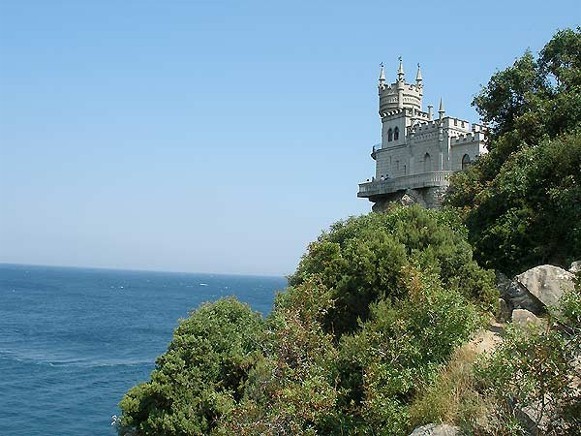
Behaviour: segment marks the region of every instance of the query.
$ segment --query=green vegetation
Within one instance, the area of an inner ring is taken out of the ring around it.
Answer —
[[[503,342],[493,354],[478,357],[473,351],[465,347],[458,349],[448,365],[442,369],[435,382],[428,386],[411,408],[412,420],[417,424],[432,422],[454,422],[468,434],[483,435],[523,435],[531,433],[522,414],[526,411],[529,416],[544,425],[543,434],[560,435],[574,434],[574,428],[581,428],[581,395],[578,384],[578,360],[581,353],[581,290],[578,285],[576,291],[567,295],[557,308],[553,308],[550,321],[558,328],[547,328],[543,326],[530,326],[526,329],[509,326]]]
[[[233,405],[243,392],[248,370],[256,359],[259,352],[258,334],[262,331],[263,322],[258,314],[252,312],[249,307],[233,299],[224,299],[215,303],[202,305],[177,327],[167,352],[158,358],[150,381],[132,388],[120,403],[123,413],[119,428],[120,434],[177,435],[206,434],[214,427],[216,420],[231,410]]]
[[[514,65],[495,74],[473,102],[485,122],[490,123],[489,153],[481,158],[468,171],[455,175],[447,203],[463,211],[477,259],[482,265],[510,274],[521,272],[533,266],[545,263],[566,266],[581,253],[581,34],[579,29],[559,31],[542,50],[537,60],[529,51],[515,61]]]
[[[480,267],[472,253],[481,264],[510,274],[547,261],[562,265],[581,256],[581,37],[579,29],[559,31],[537,58],[528,52],[508,69],[496,73],[474,102],[491,129],[490,153],[454,179],[448,201],[449,209],[442,211],[395,207],[385,214],[371,214],[338,222],[311,244],[289,281],[289,287],[278,295],[272,312],[265,320],[232,298],[204,304],[179,325],[166,353],[158,359],[150,380],[131,389],[121,401],[122,416],[117,423],[120,435],[294,435],[303,434],[406,435],[416,425],[432,422],[454,423],[475,435],[518,435],[526,431],[518,414],[528,407],[538,409],[549,421],[548,430],[560,435],[580,425],[581,399],[571,380],[575,357],[581,354],[581,291],[578,286],[551,314],[549,328],[524,330],[509,329],[503,345],[491,356],[481,357],[465,343],[493,315],[498,301],[493,272]]]
[[[476,368],[476,381],[479,391],[488,405],[489,424],[514,429],[513,433],[518,434],[527,428],[518,418],[520,411],[533,410],[530,414],[542,423],[546,421],[545,434],[572,434],[573,429],[581,427],[581,396],[579,386],[575,386],[574,375],[578,373],[575,363],[581,353],[581,293],[577,291],[569,294],[562,302],[560,310],[565,314],[553,317],[559,324],[559,329],[533,328],[525,334],[515,328],[509,329],[502,346],[491,357],[480,362]]]
[[[151,380],[130,390],[121,403],[120,434],[161,435],[194,434],[365,434],[370,433],[401,434],[409,429],[409,407],[421,386],[433,380],[454,351],[478,327],[482,310],[493,307],[497,297],[492,273],[483,270],[473,261],[465,230],[453,214],[411,207],[395,209],[386,215],[372,214],[339,222],[312,244],[289,282],[291,286],[277,297],[273,311],[264,322],[243,305],[231,299],[203,305],[178,327],[167,353],[159,358]]]

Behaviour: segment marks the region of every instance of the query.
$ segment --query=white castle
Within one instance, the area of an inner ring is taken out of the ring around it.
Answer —
[[[483,126],[453,117],[446,116],[441,98],[437,118],[433,118],[433,106],[428,106],[428,111],[424,112],[422,107],[423,81],[419,64],[414,85],[406,82],[401,57],[396,80],[393,84],[386,84],[384,68],[382,63],[378,82],[379,100],[379,113],[382,123],[382,143],[374,146],[371,155],[376,162],[376,175],[359,186],[358,197],[367,198],[374,203],[373,210],[377,211],[384,210],[390,202],[419,203],[427,207],[439,207],[448,184],[448,176],[456,171],[462,170],[481,154],[485,153],[485,130]]]

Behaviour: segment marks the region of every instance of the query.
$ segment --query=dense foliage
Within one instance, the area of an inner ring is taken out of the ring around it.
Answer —
[[[312,243],[295,272],[289,279],[290,285],[296,285],[311,277],[315,277],[330,290],[335,303],[324,319],[325,329],[337,336],[357,330],[360,321],[367,321],[371,303],[385,299],[393,301],[406,297],[407,289],[402,284],[407,266],[412,266],[426,273],[431,272],[436,273],[445,287],[455,289],[470,299],[491,308],[496,304],[497,296],[492,275],[480,269],[472,257],[472,249],[466,239],[466,230],[453,213],[429,210],[416,207],[398,208],[387,214],[372,214],[339,222],[333,225],[329,233],[322,234],[317,241]]]
[[[473,102],[485,122],[490,125],[489,153],[477,161],[469,170],[454,177],[447,203],[463,211],[477,259],[484,265],[508,273],[516,273],[538,264],[549,263],[565,266],[581,254],[581,31],[568,29],[559,32],[545,45],[537,60],[529,51],[515,61],[514,65],[495,74]]]
[[[491,308],[497,297],[492,274],[479,268],[473,260],[465,229],[451,213],[412,208],[397,208],[386,215],[372,214],[339,222],[312,244],[290,281],[290,287],[278,295],[273,311],[265,321],[261,321],[245,306],[230,299],[204,305],[178,326],[167,353],[159,358],[151,380],[130,390],[121,402],[120,434],[144,435],[211,434],[401,434],[409,429],[409,407],[418,391],[417,387],[430,382],[449,358],[455,347],[467,339],[478,325],[482,308]]]
[[[228,413],[243,393],[248,371],[256,359],[259,351],[258,335],[262,330],[263,322],[259,314],[252,312],[249,307],[233,299],[224,299],[215,303],[202,305],[177,327],[167,352],[158,358],[150,381],[132,388],[124,397],[120,404],[123,414],[119,422],[119,433],[123,435],[137,434],[150,435],[188,435],[209,433],[221,416]]]

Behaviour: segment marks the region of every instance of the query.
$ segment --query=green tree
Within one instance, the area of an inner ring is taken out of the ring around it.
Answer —
[[[130,390],[121,402],[120,434],[157,435],[214,434],[220,435],[289,434],[398,434],[409,426],[408,409],[419,383],[424,383],[446,362],[455,346],[465,340],[476,324],[477,305],[489,308],[497,298],[492,274],[480,268],[472,258],[472,250],[466,239],[466,229],[453,212],[398,207],[386,214],[371,214],[339,222],[312,244],[290,281],[289,288],[277,296],[272,312],[264,322],[247,307],[231,299],[203,305],[178,327],[166,353],[160,357],[149,381]]]
[[[511,274],[541,263],[549,262],[563,266],[581,254],[581,138],[581,31],[568,29],[558,32],[545,46],[536,60],[529,51],[510,67],[495,74],[473,101],[484,121],[490,124],[489,153],[476,162],[470,169],[454,176],[446,203],[461,210],[469,230],[469,239],[475,249],[475,256],[481,264]]]
[[[336,373],[332,370],[337,354],[331,335],[323,331],[321,321],[333,303],[328,290],[317,281],[308,280],[298,286],[289,288],[277,296],[273,311],[267,320],[267,325],[262,341],[266,355],[249,373],[245,394],[239,405],[223,421],[215,433],[226,435],[271,435],[328,434],[326,423],[335,412],[337,394],[336,389]]]
[[[472,249],[466,239],[466,230],[453,213],[423,209],[419,206],[395,208],[388,214],[371,214],[360,217],[354,217],[334,224],[329,232],[324,233],[310,245],[307,253],[302,259],[295,273],[289,279],[290,285],[297,285],[312,277],[316,277],[332,294],[335,304],[328,312],[324,322],[326,330],[338,337],[345,333],[357,331],[360,321],[367,321],[371,304],[383,299],[394,301],[405,297],[407,290],[401,284],[403,268],[410,265],[439,275],[445,285],[459,289],[475,301],[491,309],[498,299],[491,274],[481,269],[472,258]]]
[[[258,340],[263,328],[263,322],[259,314],[254,312],[248,306],[228,297],[213,303],[205,303],[179,324],[166,353],[158,358],[150,381],[134,387],[126,394],[120,403],[122,414],[119,424],[119,435],[195,435],[208,434],[223,415],[228,413],[242,396],[247,375],[261,355]]]
[[[339,376],[339,403],[344,427],[340,428],[346,434],[374,434],[401,435],[409,431],[409,408],[420,387],[435,378],[438,369],[447,362],[454,349],[468,338],[480,322],[476,308],[456,289],[445,289],[437,275],[423,273],[412,267],[404,268],[402,285],[407,291],[407,298],[392,303],[388,300],[382,300],[372,305],[369,320],[363,324],[360,331],[352,335],[344,335],[341,339],[337,364]]]

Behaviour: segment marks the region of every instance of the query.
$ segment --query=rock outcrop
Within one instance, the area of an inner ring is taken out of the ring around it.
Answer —
[[[461,434],[460,428],[458,427],[445,424],[428,424],[417,428],[408,436],[455,436]]]
[[[546,313],[548,307],[556,305],[562,296],[566,293],[574,290],[574,274],[559,267],[551,265],[542,265],[530,269],[510,280],[501,274],[498,277],[498,285],[502,299],[506,302],[506,306],[504,315],[505,319],[509,312],[511,315],[515,309],[523,309],[528,311],[535,315],[542,315]]]

